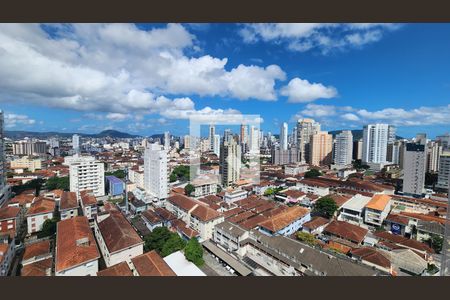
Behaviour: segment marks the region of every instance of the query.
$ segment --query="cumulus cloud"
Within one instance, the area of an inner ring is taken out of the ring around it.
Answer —
[[[350,125],[348,124],[361,125],[371,123],[380,122],[387,123],[398,126],[416,126],[439,125],[450,125],[450,105],[435,107],[422,107],[410,109],[394,108],[386,108],[379,110],[370,111],[365,109],[359,109],[346,106],[320,105],[310,103],[302,110],[293,116],[292,121],[306,117],[311,117],[316,119],[322,123],[331,126],[339,126],[343,124]]]
[[[153,113],[177,104],[165,97],[184,95],[215,96],[231,97],[243,100],[252,99],[269,101],[276,99],[275,85],[276,81],[285,79],[285,73],[277,65],[270,65],[265,67],[241,65],[231,69],[227,69],[228,58],[218,58],[207,55],[196,57],[190,57],[185,54],[196,46],[196,38],[180,24],[172,24],[148,30],[143,30],[132,24],[71,24],[67,25],[1,24],[0,29],[0,101],[10,101],[83,111],[111,113],[110,119],[123,119],[130,112]]]
[[[293,51],[303,52],[315,49],[319,50],[322,54],[326,54],[333,50],[344,50],[354,48],[359,48],[367,44],[377,42],[384,36],[386,32],[394,30],[401,26],[397,24],[374,23],[339,24],[324,23],[266,23],[262,24],[246,24],[239,32],[245,43],[255,43],[259,41],[279,43],[285,44],[287,48]]]
[[[294,78],[285,86],[280,91],[281,95],[288,97],[288,102],[295,103],[301,103],[310,102],[322,98],[332,98],[337,96],[337,91],[334,87],[330,86],[327,87],[320,83],[311,83],[307,80],[302,79],[298,78]]]
[[[36,122],[36,120],[30,118],[29,116],[20,114],[8,113],[4,116],[5,127],[8,128],[13,128],[17,126],[18,125],[34,125]]]

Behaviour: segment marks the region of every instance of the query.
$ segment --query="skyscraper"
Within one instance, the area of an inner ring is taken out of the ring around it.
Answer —
[[[392,125],[388,125],[388,143],[394,143],[396,139],[396,127]]]
[[[214,147],[213,151],[219,159],[220,156],[220,135],[216,134],[214,136]]]
[[[166,150],[170,150],[170,134],[167,130],[164,134],[164,149]]]
[[[214,139],[215,133],[215,126],[211,124],[209,127],[209,137],[210,147],[210,151],[214,151],[215,147],[215,137]]]
[[[389,124],[371,124],[364,126],[363,134],[363,153],[362,161],[365,163],[369,163],[382,164],[386,163],[387,146],[389,137]],[[392,133],[392,127],[390,132]]]
[[[336,140],[335,147],[334,164],[340,166],[345,166],[350,165],[352,161],[353,143],[353,136],[351,132],[352,131],[342,131],[342,132],[336,135],[335,142]]]
[[[71,157],[66,157],[65,160],[69,164],[70,191],[78,193],[84,190],[92,190],[95,196],[99,197],[105,195],[104,168],[104,163],[96,160],[95,157],[89,156],[83,156],[75,155]]]
[[[221,181],[223,186],[229,186],[233,184],[240,179],[241,157],[241,146],[233,139],[228,140],[230,141],[226,141],[221,145],[220,154],[220,167]]]
[[[449,187],[450,173],[450,152],[443,152],[440,157],[439,164],[438,180],[436,186],[436,188],[438,188],[446,191]]]
[[[297,125],[297,146],[299,153],[299,161],[304,162],[310,163],[309,155],[310,151],[309,147],[311,138],[312,135],[320,132],[320,124],[316,122],[312,119],[299,119]]]
[[[362,151],[363,143],[361,139],[353,142],[353,159],[357,160],[361,160],[362,158]]]
[[[242,124],[240,127],[240,141],[241,145],[249,143],[248,142],[248,126]]]
[[[75,153],[80,153],[80,136],[76,134],[75,133],[72,137],[72,147]]]
[[[325,131],[316,133],[311,136],[310,147],[310,164],[318,166],[325,165],[330,165],[332,161],[332,135]]]
[[[7,185],[6,178],[6,162],[5,155],[4,150],[5,152],[4,139],[4,114],[2,110],[0,110],[0,208],[4,202],[8,200],[9,196],[9,186]]]
[[[163,149],[162,145],[156,144],[150,144],[148,148],[145,149],[144,156],[144,186],[146,191],[153,196],[159,199],[159,200],[163,200],[167,198],[169,193],[168,172],[168,158],[167,151]]]
[[[281,127],[280,130],[280,146],[282,150],[287,150],[288,148],[288,124],[285,122],[284,122]]]
[[[439,171],[439,160],[440,156],[442,153],[442,147],[439,143],[432,141],[430,141],[427,145],[427,172],[430,172],[435,173]]]
[[[387,148],[386,160],[389,162],[391,162],[393,164],[400,164],[400,157],[403,157],[403,155],[404,154],[400,155],[400,149],[402,148],[403,151],[404,147],[402,147],[401,148],[402,142],[400,141],[396,141],[393,143],[388,143]]]
[[[249,145],[249,149],[250,153],[255,154],[259,153],[260,146],[259,143],[259,129],[252,125],[253,126],[250,126]]]
[[[424,191],[425,176],[426,166],[426,162],[425,145],[418,143],[407,143],[404,152],[404,162],[403,193],[411,195],[422,195]]]
[[[420,144],[422,145],[426,145],[427,141],[427,137],[426,133],[418,133],[415,138],[415,142]]]

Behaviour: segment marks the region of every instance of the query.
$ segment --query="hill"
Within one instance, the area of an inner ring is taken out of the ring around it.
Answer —
[[[98,138],[110,137],[113,138],[132,138],[141,137],[138,135],[134,135],[114,130],[106,130],[96,134],[72,133],[50,132],[43,132],[21,131],[5,131],[5,136],[9,138],[15,139],[19,139],[27,137],[43,139],[51,137],[56,137],[69,138],[76,134],[77,134],[83,137]]]

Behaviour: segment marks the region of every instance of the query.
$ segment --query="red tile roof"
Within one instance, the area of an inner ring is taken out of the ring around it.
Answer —
[[[40,241],[35,243],[29,244],[25,246],[25,249],[22,260],[26,260],[31,259],[31,258],[44,255],[49,254],[51,250],[50,247],[50,240],[43,240],[45,241]]]
[[[314,217],[309,221],[303,224],[303,227],[305,227],[309,229],[314,230],[329,223],[331,221],[327,219],[322,217]]]
[[[178,218],[172,213],[166,209],[158,207],[154,209],[155,213],[159,215],[164,221],[170,221]]]
[[[14,207],[7,206],[0,208],[0,221],[3,220],[13,219],[17,218],[20,212],[20,208],[18,207]]]
[[[90,190],[84,190],[80,192],[80,201],[82,202],[83,206],[88,206],[95,205],[97,204],[97,200],[92,191]]]
[[[87,218],[83,216],[79,216],[64,220],[57,223],[56,253],[55,266],[56,273],[97,259],[100,257],[94,237]]]
[[[128,263],[124,261],[108,268],[98,272],[96,276],[133,276],[133,274],[131,270],[128,265]]]
[[[361,259],[382,267],[388,269],[390,269],[391,265],[391,263],[389,259],[385,257],[382,253],[373,248],[366,247],[362,247],[362,248],[352,250],[351,252],[352,256],[355,256],[361,258]]]
[[[46,259],[42,260],[23,266],[21,270],[21,276],[50,276],[51,274],[51,270],[53,261],[51,257]]]
[[[111,210],[108,217],[98,223],[98,227],[100,231],[104,241],[110,253],[120,251],[129,247],[135,246],[144,243],[140,237],[123,215],[120,211],[115,210]]]
[[[368,230],[364,228],[342,221],[338,221],[334,220],[324,228],[324,232],[337,236],[337,237],[349,240],[358,244],[362,242],[368,232]]]
[[[171,226],[178,231],[184,234],[186,237],[191,238],[199,236],[199,233],[196,231],[187,226],[187,224],[183,221],[179,219],[174,219],[176,220],[171,221]]]
[[[310,210],[306,208],[298,206],[293,206],[271,217],[267,220],[260,223],[259,226],[268,229],[272,232],[276,232],[286,227],[297,220],[301,219],[308,214]]]
[[[44,214],[54,212],[55,208],[55,201],[52,199],[40,197],[38,197],[31,205],[29,209],[28,208],[27,216],[35,215],[40,214]]]
[[[162,222],[162,218],[152,210],[149,209],[141,213],[141,214],[148,222],[152,224],[156,224]]]
[[[176,276],[175,273],[155,250],[151,251],[133,258],[131,260],[137,272],[141,276]]]
[[[74,209],[78,207],[78,202],[77,197],[75,192],[72,192],[64,191],[61,197],[60,202],[60,210]]]

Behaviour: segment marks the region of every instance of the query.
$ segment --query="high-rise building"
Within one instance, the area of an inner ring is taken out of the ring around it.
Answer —
[[[415,143],[418,143],[422,145],[426,145],[427,143],[427,137],[426,133],[417,133],[415,139]]]
[[[183,145],[184,143],[184,149],[191,149],[191,139],[190,135],[186,135],[184,136],[184,140]]]
[[[443,150],[450,150],[450,133],[446,133],[446,134],[439,136],[436,137],[436,141],[442,146]]]
[[[161,200],[167,199],[169,192],[169,183],[168,176],[169,178],[168,161],[168,153],[161,145],[157,144],[151,144],[144,150],[144,187],[147,192],[153,196]]]
[[[350,165],[352,161],[353,147],[353,136],[351,131],[342,131],[341,133],[337,134],[335,139],[334,154],[334,164],[339,166],[343,166]]]
[[[275,165],[283,165],[297,163],[298,161],[298,151],[296,147],[291,147],[286,150],[284,150],[279,147],[273,146],[271,149],[271,163]]]
[[[353,142],[353,153],[352,158],[355,160],[362,160],[362,148],[363,143],[361,139]]]
[[[309,155],[311,151],[309,147],[312,135],[320,132],[320,124],[316,122],[312,119],[299,119],[297,123],[297,146],[299,154],[299,161],[304,162],[310,163]]]
[[[260,146],[259,141],[259,129],[256,127],[252,125],[251,127],[250,125],[249,144],[249,149],[250,153],[255,154],[259,153]]]
[[[220,157],[220,135],[216,134],[214,136],[214,147],[213,152],[217,155],[215,156]]]
[[[234,139],[230,139],[232,140],[226,141],[221,145],[220,154],[220,166],[219,170],[221,175],[221,181],[223,186],[228,186],[232,185],[238,181],[240,177],[241,159],[241,147]]]
[[[47,153],[47,142],[35,141],[32,139],[28,139],[28,140],[16,142],[13,145],[13,154],[16,155],[42,155]]]
[[[363,153],[362,161],[365,163],[369,163],[382,164],[386,163],[387,146],[389,137],[389,130],[392,134],[392,128],[390,131],[389,128],[390,128],[388,124],[371,124],[364,126],[363,134]]]
[[[404,164],[403,189],[403,193],[411,195],[422,195],[424,191],[425,178],[426,164],[426,158],[425,145],[418,143],[407,143],[404,152]]]
[[[96,197],[105,196],[104,169],[104,163],[96,160],[95,157],[89,156],[85,156],[74,155],[74,156],[65,158],[65,161],[68,162],[69,167],[70,183],[70,191],[78,193],[83,190],[92,190]]]
[[[76,134],[75,133],[72,137],[72,147],[75,153],[80,153],[80,136]]]
[[[392,125],[388,125],[388,143],[394,143],[396,140],[396,127]]]
[[[212,151],[213,152],[215,148],[215,126],[211,124],[209,127],[209,136],[208,134],[210,145],[210,151]]]
[[[170,151],[170,134],[167,130],[164,134],[164,149],[168,151],[169,149]]]
[[[9,191],[9,186],[7,185],[6,178],[6,162],[5,155],[4,150],[5,152],[4,137],[4,114],[2,110],[0,110],[0,207],[2,206],[4,202],[8,200],[10,192]]]
[[[224,132],[224,138],[223,136],[224,141],[228,142],[229,141],[232,139],[233,139],[233,134],[231,130],[232,129],[225,129]]]
[[[436,186],[436,188],[447,190],[449,187],[450,173],[450,152],[443,152],[440,156],[439,165],[438,180]]]
[[[282,150],[287,150],[288,148],[288,124],[285,122],[284,122],[281,127],[280,130],[280,146]]]
[[[240,127],[240,143],[241,145],[248,144],[248,126],[243,124]]]
[[[387,148],[386,160],[389,162],[391,162],[393,164],[400,164],[400,157],[404,157],[400,155],[400,148],[404,149],[403,148],[405,147],[401,147],[402,143],[403,142],[397,141],[393,142],[395,143],[388,143]]]
[[[427,166],[427,172],[435,173],[439,171],[439,160],[440,156],[442,153],[442,147],[439,143],[432,141],[430,141],[427,145],[426,152],[427,150],[427,163],[426,168]]]
[[[311,136],[310,145],[310,164],[318,166],[325,165],[330,165],[332,162],[332,135],[325,131],[316,133]]]

